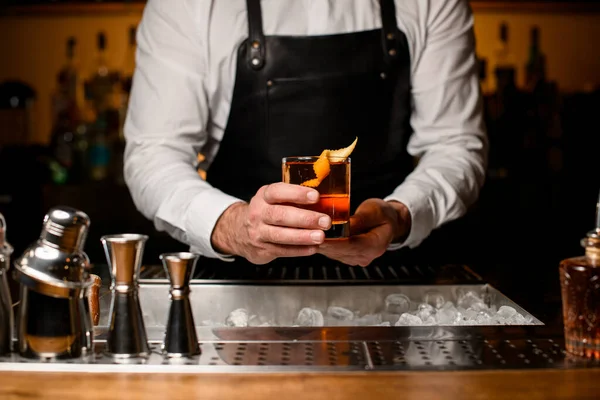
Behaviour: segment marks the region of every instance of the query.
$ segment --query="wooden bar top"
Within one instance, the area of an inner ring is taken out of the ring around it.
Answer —
[[[186,374],[141,374],[61,373],[4,372],[0,374],[0,399],[6,400],[29,399],[91,400],[102,399],[239,399],[292,399],[331,400],[342,399],[465,400],[476,399],[545,400],[562,399],[566,400],[595,399],[600,398],[600,368],[588,369],[550,370],[516,370],[423,372],[294,373]]]

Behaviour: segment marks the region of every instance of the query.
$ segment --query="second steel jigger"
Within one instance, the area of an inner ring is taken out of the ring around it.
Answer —
[[[5,240],[6,228],[6,223],[4,217],[0,213],[0,355],[4,355],[12,351],[12,344],[14,323],[14,319],[12,307],[12,300],[8,283],[7,276],[8,270],[10,266],[10,258],[14,248]]]
[[[199,255],[192,253],[180,252],[182,253],[167,253],[160,256],[166,273],[170,283],[170,293],[171,303],[163,346],[163,353],[168,357],[191,357],[199,355],[201,351],[198,342],[197,336],[189,295],[190,291],[189,284],[190,280],[193,275]]]
[[[140,271],[144,247],[148,237],[144,235],[134,234],[118,234],[101,237],[111,276],[111,288],[112,296],[109,321],[109,328],[107,340],[107,354],[115,358],[130,358],[147,357],[150,353],[145,326],[138,293],[138,279]]]

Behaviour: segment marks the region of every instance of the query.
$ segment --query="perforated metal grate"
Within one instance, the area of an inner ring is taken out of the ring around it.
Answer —
[[[209,365],[247,365],[270,366],[287,366],[291,365],[302,366],[366,366],[363,346],[361,342],[300,342],[258,343],[254,342],[248,343],[230,343],[203,344],[202,349],[201,364],[205,363]]]
[[[42,363],[22,358],[14,354],[7,357],[0,357],[0,370],[56,370],[58,364],[62,370],[82,368],[88,371],[95,371],[94,367],[106,367],[111,370],[111,365],[127,363],[132,369],[157,366],[168,372],[173,363],[190,372],[195,370],[208,371],[214,370],[229,371],[259,370],[271,371],[296,369],[305,370],[433,370],[488,369],[573,368],[591,365],[590,363],[568,357],[564,351],[562,342],[549,339],[488,340],[487,339],[469,340],[416,341],[410,340],[386,341],[300,341],[278,342],[201,342],[202,355],[193,358],[167,359],[161,354],[160,344],[153,343],[151,356],[146,359],[131,359],[124,361],[117,361],[104,354],[104,342],[97,343],[94,355],[84,360],[70,360]],[[73,364],[86,364],[88,367],[79,367]]]
[[[470,284],[482,282],[482,278],[465,265],[445,265],[441,266],[423,265],[403,265],[384,263],[367,267],[335,266],[247,266],[243,268],[239,268],[224,266],[199,265],[194,276],[194,280],[208,280],[216,283],[223,282],[237,282],[241,281],[254,283],[267,282],[288,283],[374,283],[397,284],[417,283],[421,284],[432,283],[444,284],[457,283],[463,283]],[[165,278],[163,267],[155,266],[145,266],[141,274],[141,279],[161,279]]]
[[[563,349],[562,344],[551,339],[525,340],[487,340],[467,341],[463,340],[425,341],[368,342],[368,346],[374,366],[388,366],[410,368],[437,367],[503,368],[552,367],[564,361],[566,354]]]

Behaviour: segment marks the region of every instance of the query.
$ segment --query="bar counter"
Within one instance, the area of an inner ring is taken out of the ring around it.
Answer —
[[[0,398],[8,400],[40,398],[68,400],[84,398],[88,400],[124,398],[129,399],[163,399],[174,398],[230,399],[241,398],[257,399],[272,398],[307,398],[316,400],[352,399],[431,399],[456,400],[475,399],[550,400],[597,399],[600,388],[600,369],[585,370],[449,372],[401,373],[383,373],[373,372],[318,374],[312,373],[268,374],[109,374],[61,373],[1,373],[0,378]]]
[[[160,365],[158,354],[153,354],[154,361],[140,367],[120,365],[114,370],[106,359],[89,366],[60,363],[54,366],[35,364],[30,368],[25,364],[17,371],[4,370],[0,375],[0,398],[9,400],[38,398],[59,399],[113,399],[121,396],[129,399],[205,398],[223,399],[244,398],[280,398],[341,399],[353,398],[454,399],[596,399],[600,390],[600,364],[570,358],[563,351],[559,297],[551,291],[542,295],[536,292],[526,292],[516,284],[503,279],[494,283],[512,298],[516,298],[546,324],[542,326],[473,327],[466,330],[457,329],[456,338],[448,341],[424,340],[419,342],[419,336],[426,337],[426,328],[368,328],[318,330],[307,328],[302,333],[296,328],[258,328],[220,329],[198,328],[203,360],[192,365]],[[315,342],[313,365],[305,367],[297,358],[298,348],[307,342]],[[443,362],[411,362],[409,358],[417,359],[424,349],[429,357],[444,358],[438,348],[447,348],[454,361],[447,364]],[[398,342],[404,343],[408,366],[401,360],[388,358],[386,346]],[[272,345],[264,367],[251,361],[258,356],[263,341]],[[339,367],[328,367],[327,354],[331,354],[335,341]],[[291,362],[282,368],[279,362],[285,352],[291,352]],[[507,362],[504,366],[494,360],[497,349]],[[244,346],[243,362],[235,363],[240,346]],[[386,357],[376,358],[380,343]],[[362,354],[354,359],[343,349]],[[508,267],[501,272],[513,276],[517,274]],[[159,341],[153,340],[153,353],[157,353]],[[220,357],[219,364],[211,363],[216,354]],[[547,363],[548,356],[556,358],[553,365]],[[473,340],[458,340],[460,334]],[[544,285],[537,285],[538,290],[545,290]],[[479,343],[478,348],[473,350],[474,343]],[[522,290],[521,297],[514,290]],[[149,332],[156,338],[158,333]],[[541,297],[544,301],[532,300]]]

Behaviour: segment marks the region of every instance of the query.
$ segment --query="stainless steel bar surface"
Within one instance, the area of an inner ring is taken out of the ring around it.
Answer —
[[[306,287],[280,286],[192,285],[191,299],[201,352],[197,357],[168,358],[161,349],[169,308],[169,283],[141,282],[139,293],[143,315],[147,325],[150,355],[143,359],[116,359],[106,354],[108,311],[112,295],[105,286],[102,290],[100,299],[101,313],[100,325],[95,328],[95,352],[79,359],[40,363],[25,359],[14,353],[0,359],[0,371],[147,372],[170,373],[200,372],[209,373],[283,372],[290,371],[319,371],[323,372],[401,370],[421,371],[434,370],[569,368],[599,367],[597,363],[571,358],[565,353],[562,337],[533,316],[534,325],[518,326],[419,326],[397,327],[332,326],[324,327],[292,327],[293,319],[300,307],[311,306],[318,308],[336,305],[364,312],[376,312],[388,294],[402,293],[415,300],[431,289],[437,290],[451,300],[459,290],[475,290],[485,294],[488,304],[510,306],[526,316],[531,315],[490,285],[380,286],[332,286]],[[278,321],[278,326],[254,327],[201,326],[202,319],[224,319],[231,310],[240,306]]]
[[[223,326],[231,312],[237,309],[244,309],[251,315],[257,316],[257,322],[279,327],[291,327],[296,325],[296,318],[303,307],[324,310],[331,306],[343,307],[361,315],[382,313],[386,297],[392,294],[402,294],[411,299],[411,311],[415,309],[427,293],[439,293],[447,300],[455,302],[460,291],[466,292],[473,291],[480,294],[489,306],[510,306],[537,325],[543,325],[543,323],[489,284],[467,285],[392,285],[358,286],[346,285],[322,286],[232,285],[223,285],[207,284],[195,285],[192,281],[190,297],[194,320],[198,326]],[[146,327],[163,329],[167,321],[169,310],[169,284],[161,281],[141,280],[139,293]],[[344,326],[357,326],[353,321],[347,321]]]

